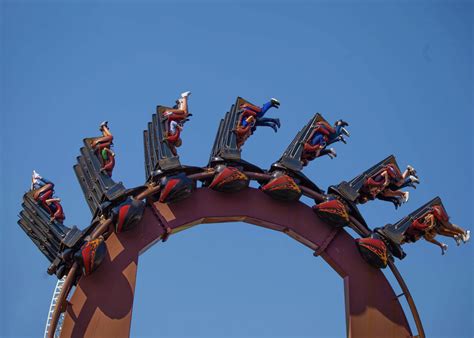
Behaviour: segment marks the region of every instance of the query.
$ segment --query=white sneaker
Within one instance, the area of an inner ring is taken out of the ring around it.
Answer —
[[[330,148],[329,151],[328,155],[331,159],[335,159],[333,158],[337,157],[337,154],[334,148]]]
[[[189,96],[190,94],[191,96],[191,92],[190,91],[186,91],[186,92],[181,93],[181,97],[184,98]]]
[[[463,236],[462,237],[463,242],[465,243],[469,241],[470,237],[470,230],[467,230]]]
[[[420,182],[418,178],[412,175],[410,175],[409,178],[412,183],[418,183]]]
[[[40,173],[38,173],[34,170],[33,169],[33,173],[32,175],[33,179],[39,179],[43,178],[38,174]]]
[[[409,199],[409,192],[405,192],[402,200],[405,204]]]
[[[445,253],[448,249],[448,245],[447,245],[443,243],[441,243],[442,249],[442,255],[446,254]]]

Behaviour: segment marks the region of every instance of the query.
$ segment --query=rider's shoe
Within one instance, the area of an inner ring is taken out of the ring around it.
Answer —
[[[465,234],[463,236],[462,234],[462,239],[464,243],[468,242],[470,238],[470,230],[466,230]]]
[[[418,178],[418,177],[411,175],[410,174],[409,178],[412,183],[416,183],[419,184],[420,182]]]
[[[108,129],[108,121],[103,121],[100,125],[99,130],[102,131],[103,127],[107,127]]]
[[[273,98],[272,97],[270,101],[272,105],[272,106],[278,109],[280,105],[280,103],[277,99]]]
[[[341,120],[336,121],[336,126],[342,126],[344,127],[349,125],[347,122],[341,119]]]
[[[330,148],[328,154],[327,154],[331,159],[335,159],[333,158],[337,157],[337,154],[334,148]]]
[[[340,134],[337,138],[337,140],[343,142],[341,143],[347,144],[347,142],[343,136],[341,135]]]
[[[190,91],[186,91],[186,92],[181,93],[181,97],[184,98],[189,96],[190,94],[191,96],[191,92]]]
[[[442,249],[442,255],[446,254],[445,253],[448,249],[448,245],[443,243],[441,243]]]
[[[412,175],[416,175],[416,170],[411,165],[407,165],[407,169],[411,176]]]
[[[282,127],[281,126],[280,120],[281,119],[277,118],[275,120],[276,125],[277,123],[278,128]]]
[[[403,198],[402,199],[403,203],[406,203],[409,199],[409,192],[404,192]]]

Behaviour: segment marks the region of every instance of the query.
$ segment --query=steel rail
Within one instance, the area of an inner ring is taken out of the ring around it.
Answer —
[[[52,315],[50,326],[48,334],[48,338],[54,338],[57,327],[58,321],[60,316],[63,311],[62,310],[67,297],[72,286],[78,267],[78,263],[76,261],[69,271],[65,280]]]

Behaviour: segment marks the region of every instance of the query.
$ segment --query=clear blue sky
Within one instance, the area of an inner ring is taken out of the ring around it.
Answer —
[[[172,104],[180,91],[191,90],[192,121],[186,125],[180,154],[183,163],[205,166],[219,120],[239,94],[258,104],[273,96],[281,101],[281,109],[272,113],[283,121],[278,135],[268,128],[261,129],[244,145],[243,158],[265,168],[278,158],[298,130],[319,110],[330,122],[342,118],[350,123],[351,137],[347,145],[337,144],[338,159],[320,158],[305,169],[305,173],[322,187],[350,178],[393,152],[402,167],[411,164],[418,170],[422,182],[407,204],[395,212],[391,205],[377,200],[362,207],[362,212],[373,227],[397,220],[439,193],[454,222],[472,230],[473,158],[473,3],[453,1],[351,2],[209,2],[15,1],[1,1],[1,59],[0,206],[3,217],[0,233],[0,335],[41,337],[55,280],[44,272],[49,264],[16,224],[22,194],[28,189],[33,168],[56,183],[56,192],[63,200],[68,225],[86,226],[91,218],[72,169],[84,137],[97,135],[99,122],[108,119],[115,137],[117,164],[114,176],[130,187],[144,183],[142,133],[157,104]],[[135,337],[160,336],[167,337],[278,336],[284,337],[345,336],[343,281],[320,259],[314,258],[309,250],[283,235],[246,224],[202,225],[175,236],[163,245],[157,245],[141,257],[131,334]],[[412,292],[429,337],[473,337],[473,243],[458,248],[450,238],[444,241],[451,246],[444,257],[436,247],[425,242],[405,246],[408,257],[398,264]]]

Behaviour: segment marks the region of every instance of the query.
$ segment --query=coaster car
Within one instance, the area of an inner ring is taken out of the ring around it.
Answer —
[[[295,137],[289,145],[279,160],[272,165],[269,171],[272,175],[272,179],[267,183],[261,186],[262,190],[271,196],[276,199],[289,201],[298,200],[302,194],[301,186],[311,189],[319,193],[324,192],[302,173],[303,167],[308,164],[310,160],[322,155],[325,150],[325,147],[319,149],[316,156],[315,149],[308,148],[313,139],[317,138],[316,135],[323,135],[325,138],[326,145],[333,143],[340,136],[339,140],[343,140],[341,134],[349,135],[343,127],[348,124],[340,122],[337,131],[331,128],[319,113],[314,116]],[[327,207],[315,208],[315,212],[321,210],[321,217],[327,216],[331,219],[335,219],[329,213],[334,210],[334,202],[327,204]],[[319,142],[318,147],[323,143]]]
[[[394,156],[390,155],[385,159],[348,182],[344,181],[337,185],[329,187],[328,192],[336,194],[340,196],[350,204],[363,204],[371,200],[377,199],[392,202],[396,208],[408,201],[409,193],[400,189],[407,187],[411,187],[416,188],[416,184],[419,184],[419,180],[414,168],[409,165],[403,173],[401,172]]]
[[[82,257],[82,261],[78,261],[86,274],[90,274],[98,268],[104,257],[105,245],[102,238],[90,244],[87,238],[90,232],[91,227],[81,230],[74,226],[70,228],[64,225],[56,219],[50,219],[48,212],[35,200],[34,196],[37,196],[38,190],[33,190],[23,195],[23,209],[20,213],[19,225],[50,262],[50,265],[46,271],[50,274],[55,274],[60,279],[68,272],[77,257]],[[87,262],[87,267],[82,263]]]
[[[429,242],[438,246],[441,248],[441,253],[444,254],[448,247],[446,244],[437,241],[435,238],[438,235],[449,237],[454,239],[457,245],[467,242],[470,238],[470,231],[463,229],[457,225],[450,222],[449,217],[440,198],[436,197],[421,207],[399,221],[393,225],[389,224],[384,227],[380,230],[382,234],[396,244],[414,243],[422,238]]]

